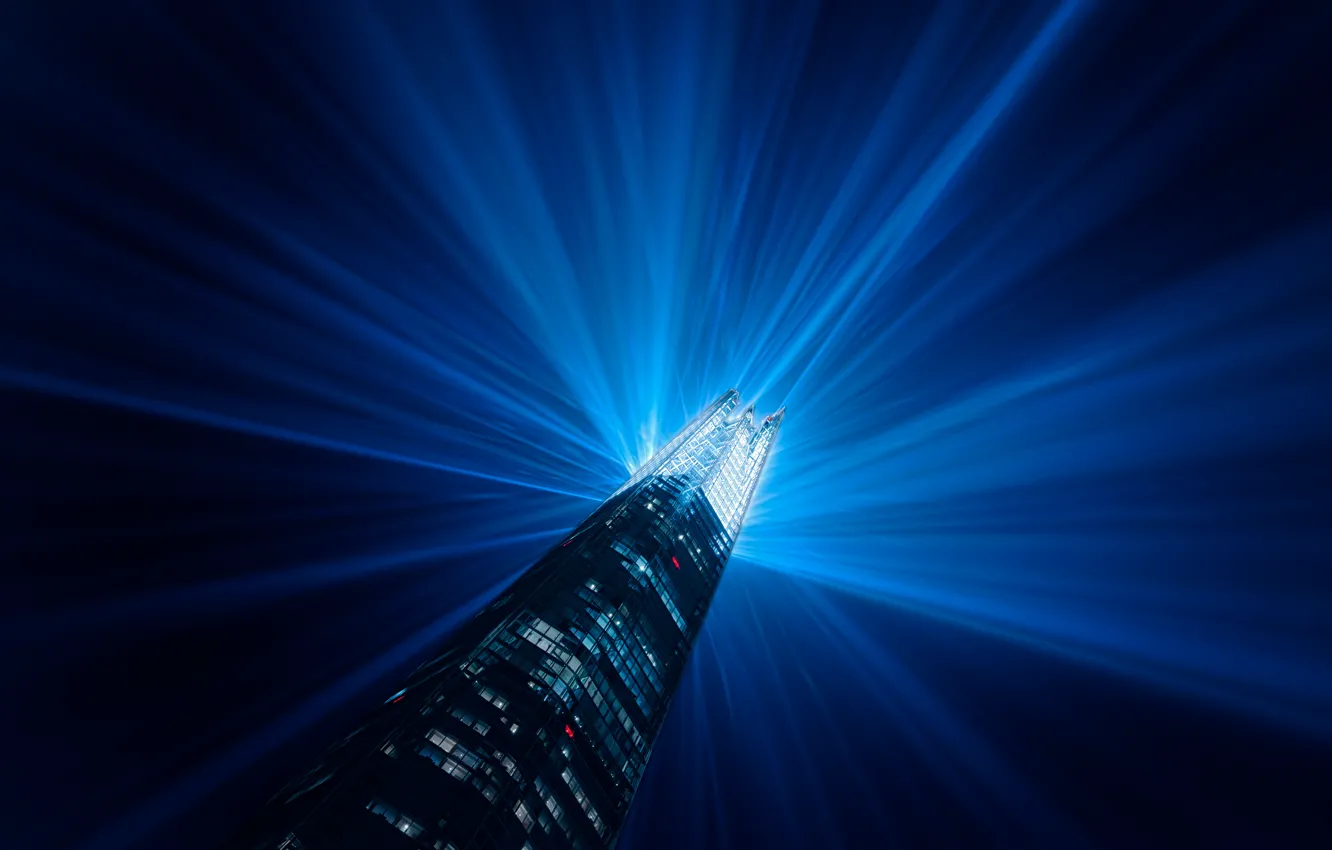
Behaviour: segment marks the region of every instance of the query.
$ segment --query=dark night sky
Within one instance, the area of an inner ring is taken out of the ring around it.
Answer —
[[[0,843],[7,850],[207,850],[456,626],[562,535],[705,403],[733,385],[763,413],[787,406],[781,437],[631,814],[620,848],[1308,848],[1332,846],[1332,174],[1332,5],[1311,3],[749,4],[695,0],[636,3],[78,3],[55,0],[0,8],[0,454],[4,767]]]

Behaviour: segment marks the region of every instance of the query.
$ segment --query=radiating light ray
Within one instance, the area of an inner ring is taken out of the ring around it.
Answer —
[[[1145,625],[1140,602],[1135,601],[1132,612],[1136,640],[1128,644],[1119,642],[1126,625],[1104,615],[1104,606],[1086,601],[1076,603],[1071,593],[1059,602],[1067,610],[1055,615],[1044,613],[1038,618],[1020,602],[994,599],[981,590],[931,591],[918,584],[885,580],[873,584],[857,582],[844,573],[812,572],[809,577],[974,629],[1126,676],[1145,679],[1167,688],[1183,690],[1196,697],[1226,704],[1233,709],[1257,714],[1272,722],[1294,725],[1326,740],[1332,733],[1325,720],[1332,693],[1321,674],[1315,670],[1321,661],[1269,652],[1245,652],[1233,645],[1221,650],[1211,642],[1178,634],[1177,626],[1159,619],[1150,626]],[[1250,672],[1244,680],[1238,680],[1232,671],[1238,667]]]
[[[1057,831],[1059,844],[1070,847],[1087,846],[1088,840],[1062,813],[1050,807],[1011,765],[1002,765],[997,755],[965,725],[964,721],[936,699],[920,681],[888,655],[880,652],[871,640],[845,619],[836,617],[835,610],[816,594],[806,594],[799,597],[801,603],[816,610],[813,620],[833,625],[840,634],[836,635],[850,648],[850,655],[867,661],[866,678],[886,684],[904,704],[902,708],[920,726],[923,738],[932,733],[939,736],[937,741],[921,741],[926,747],[937,747],[944,751],[930,758],[931,762],[963,761],[973,777],[998,804],[992,815],[1012,817],[1013,813],[1037,813],[1043,828]],[[970,797],[969,789],[959,788],[960,795]]]
[[[136,397],[98,387],[81,385],[49,376],[3,368],[0,372],[0,380],[11,387],[47,394],[57,395],[224,429],[397,463],[420,467],[440,472],[475,478],[583,499],[597,500],[597,496],[574,493],[473,470],[469,470],[324,438],[161,401]]]
[[[1208,12],[1063,1],[977,10],[946,4],[567,4],[373,4],[338,0],[314,18],[287,9],[94,11],[50,26],[19,19],[2,37],[0,97],[15,121],[0,212],[7,269],[0,320],[0,384],[32,424],[3,431],[19,531],[0,540],[5,561],[33,564],[31,580],[5,597],[33,608],[4,631],[61,645],[15,661],[18,721],[48,754],[13,756],[35,779],[7,836],[48,847],[187,846],[196,834],[162,837],[265,748],[340,705],[441,628],[527,562],[727,388],[787,417],[621,847],[851,846],[863,831],[885,846],[1188,846],[1191,837],[1151,831],[1150,820],[1193,823],[1199,841],[1294,847],[1303,812],[1259,800],[1282,759],[1315,758],[1332,746],[1332,593],[1326,570],[1327,436],[1332,430],[1329,182],[1312,168],[1332,145],[1314,119],[1332,11],[1281,20],[1244,1]],[[151,676],[96,649],[169,632],[201,660]],[[1208,798],[1182,739],[1217,716],[1216,756],[1255,771]],[[102,719],[133,744],[132,759],[101,738],[68,744],[91,693],[151,695]],[[205,718],[171,733],[189,744],[166,753],[139,724],[147,717]],[[201,636],[200,611],[246,634],[229,655]],[[1253,768],[1242,736],[1299,742]],[[55,760],[82,805],[72,814],[39,767]],[[1145,694],[1186,714],[1178,723],[1122,708]],[[1150,763],[1114,755],[1154,728]],[[87,778],[132,761],[116,789]],[[379,671],[337,682],[337,668]],[[1273,796],[1303,800],[1292,779]]]
[[[335,562],[323,562],[231,579],[190,584],[54,611],[45,611],[36,618],[15,618],[5,624],[6,629],[62,632],[67,636],[75,631],[123,628],[140,618],[162,616],[160,612],[171,612],[172,616],[190,618],[217,614],[233,608],[273,603],[290,596],[311,592],[326,585],[368,579],[384,571],[422,568],[445,559],[478,554],[529,541],[554,540],[568,530],[561,528],[528,533],[500,536],[424,549],[393,552]]]
[[[874,293],[874,289],[914,231],[927,216],[972,153],[983,141],[987,133],[1020,92],[1033,70],[1048,60],[1080,6],[1078,2],[1064,2],[1057,9],[964,125],[944,145],[939,155],[892,210],[882,227],[856,257],[851,268],[847,269],[793,343],[785,347],[787,358],[771,369],[776,376],[785,375],[795,357],[805,360],[805,368],[788,392],[788,397],[799,387],[801,379],[813,369],[847,320]],[[834,311],[844,307],[841,316],[811,355],[806,357],[804,350]]]

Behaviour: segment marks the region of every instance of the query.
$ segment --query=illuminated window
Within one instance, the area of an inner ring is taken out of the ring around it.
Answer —
[[[480,687],[479,694],[486,700],[496,706],[499,710],[504,710],[508,704],[508,700],[489,687]]]
[[[372,799],[365,807],[374,814],[379,815],[395,828],[412,838],[418,838],[424,831],[424,827],[404,814],[378,800]]]
[[[530,831],[534,823],[534,819],[529,809],[524,801],[519,801],[514,809],[515,813],[525,830]]]
[[[600,835],[604,837],[607,830],[606,825],[584,791],[570,768],[566,766],[563,770],[561,775],[573,794],[576,800],[583,809],[589,820]]]

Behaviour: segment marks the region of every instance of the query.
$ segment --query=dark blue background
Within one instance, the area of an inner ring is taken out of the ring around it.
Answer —
[[[1329,5],[1249,3],[826,4],[405,3],[8,3],[0,14],[0,268],[4,769],[0,843],[7,848],[206,848],[393,685],[418,657],[575,523],[696,410],[729,387],[789,416],[638,797],[621,848],[912,847],[1332,847],[1332,576],[1329,572],[1332,279]]]

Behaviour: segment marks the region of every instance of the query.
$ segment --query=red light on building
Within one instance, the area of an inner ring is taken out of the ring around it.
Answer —
[[[574,732],[570,725],[566,724],[565,731],[569,738],[574,738]]]
[[[677,570],[680,569],[680,565],[677,559],[673,556],[672,557],[672,562],[674,566]]]

